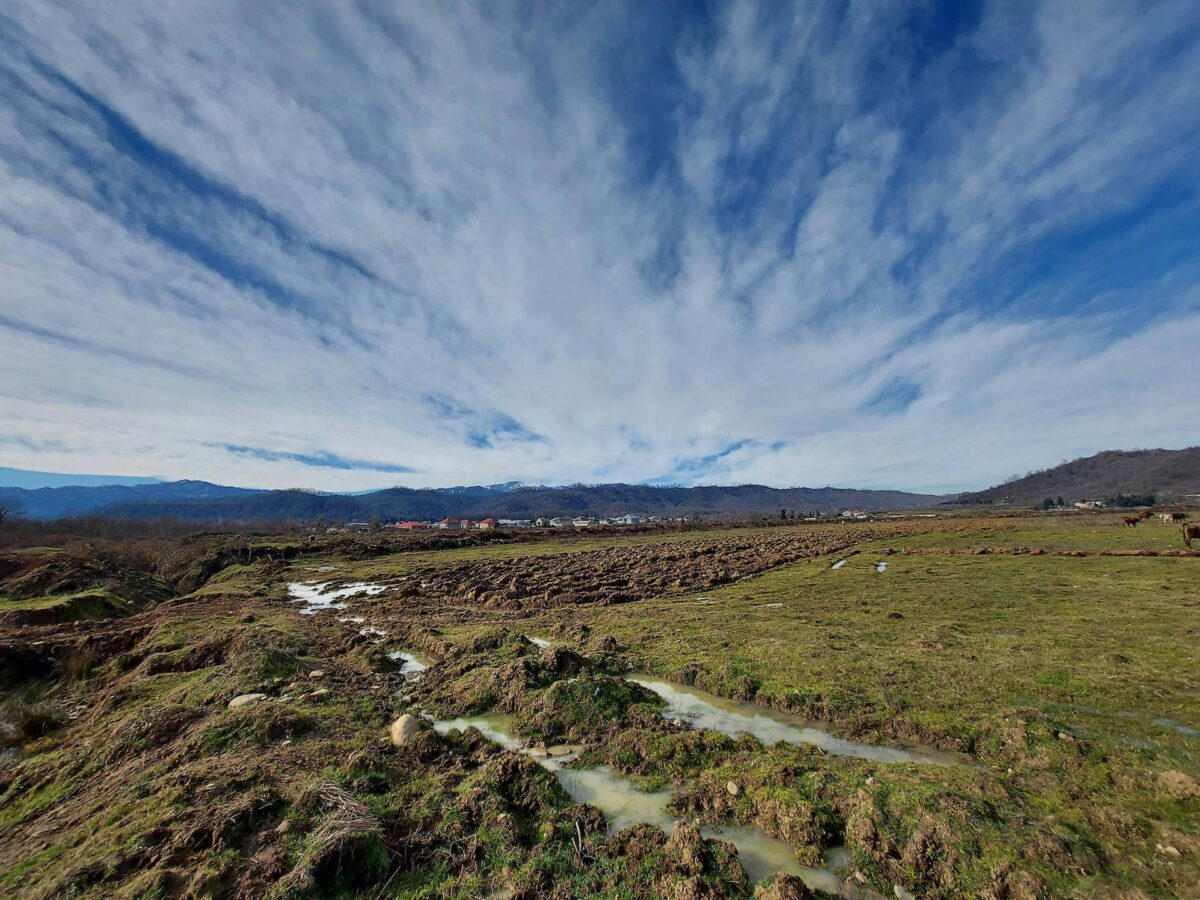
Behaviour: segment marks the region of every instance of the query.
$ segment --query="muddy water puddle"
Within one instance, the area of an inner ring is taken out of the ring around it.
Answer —
[[[800,877],[810,889],[836,894],[843,892],[843,883],[838,876],[849,864],[849,851],[843,847],[831,848],[825,855],[823,868],[812,868],[799,864],[790,846],[784,841],[774,838],[757,828],[737,826],[703,826],[700,831],[704,837],[728,841],[737,847],[740,862],[752,881],[757,882],[775,873],[785,873]]]
[[[642,792],[631,782],[617,776],[605,766],[582,769],[568,765],[578,759],[579,747],[563,746],[545,751],[527,747],[514,735],[512,716],[490,715],[442,720],[432,719],[434,730],[441,734],[473,727],[498,746],[529,756],[553,774],[574,802],[592,805],[604,813],[610,834],[644,822],[671,834],[679,822],[667,809],[673,791]],[[838,877],[849,861],[845,848],[833,848],[825,855],[825,868],[802,867],[789,845],[752,826],[703,826],[702,835],[728,841],[736,847],[742,865],[754,882],[778,872],[796,875],[811,889],[846,896],[853,895]]]
[[[359,595],[372,596],[385,591],[385,586],[361,582],[356,582],[329,591],[330,583],[304,584],[306,583],[288,583],[287,587],[292,602],[305,604],[299,609],[302,615],[314,615],[323,610],[338,610],[346,608],[345,599]]]
[[[832,755],[854,757],[885,763],[914,763],[948,765],[960,764],[953,754],[926,746],[892,747],[859,743],[839,738],[801,717],[760,706],[750,702],[730,700],[699,689],[643,674],[631,674],[627,679],[649,689],[667,702],[662,714],[667,719],[679,718],[698,728],[705,728],[729,735],[750,734],[767,745],[781,742],[813,745]]]
[[[402,662],[400,674],[414,678],[423,674],[429,667],[429,661],[411,652],[400,650],[394,650],[387,654],[390,660]]]
[[[552,642],[543,638],[531,635],[523,635],[527,640],[534,645],[544,649],[552,646]]]

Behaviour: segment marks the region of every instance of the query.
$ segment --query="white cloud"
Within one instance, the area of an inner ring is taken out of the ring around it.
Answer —
[[[676,472],[678,479],[945,488],[973,485],[1103,447],[1194,444],[1197,401],[1177,387],[1195,374],[1197,271],[1188,264],[1129,283],[1122,269],[1089,273],[1104,302],[1080,288],[1069,265],[1023,281],[1005,253],[1053,254],[1063,236],[1140,205],[1167,179],[1188,180],[1200,117],[1200,53],[1194,4],[1037,4],[1026,19],[1002,3],[923,68],[899,26],[908,4],[853,4],[841,18],[817,6],[731,3],[706,32],[685,27],[669,50],[678,101],[664,122],[635,122],[613,87],[611,54],[635,9],[603,4],[575,20],[550,12],[450,4],[396,10],[390,5],[122,3],[97,14],[84,5],[15,2],[0,19],[6,94],[0,127],[0,432],[0,465],[203,478],[228,483],[337,489],[510,480],[642,480]],[[413,475],[308,466],[226,452],[225,445],[411,466]],[[905,410],[870,416],[859,409],[895,377],[918,383],[922,394]],[[646,181],[638,128],[664,136],[658,176]],[[749,440],[705,470],[687,465]]]

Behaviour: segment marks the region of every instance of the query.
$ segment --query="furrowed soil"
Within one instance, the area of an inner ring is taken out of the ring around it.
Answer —
[[[77,545],[0,553],[0,897],[808,897],[826,890],[857,897],[1200,897],[1200,562],[1169,525],[1123,528],[1119,516],[954,517],[873,523],[669,532],[330,538],[212,535],[135,548]]]

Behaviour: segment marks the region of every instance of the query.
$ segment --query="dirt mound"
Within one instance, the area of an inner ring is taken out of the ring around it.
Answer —
[[[170,598],[174,593],[169,585],[148,572],[132,568],[110,559],[82,556],[60,550],[37,548],[0,554],[0,626],[44,624],[125,616]]]

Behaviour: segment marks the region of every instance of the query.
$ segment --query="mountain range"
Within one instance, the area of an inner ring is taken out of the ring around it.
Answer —
[[[562,515],[614,515],[629,512],[649,515],[758,514],[790,510],[829,510],[850,507],[879,510],[926,507],[947,499],[941,496],[906,492],[831,488],[772,488],[759,485],[682,487],[612,484],[551,487],[518,483],[433,489],[392,488],[356,495],[331,494],[301,490],[257,490],[222,486],[198,481],[179,481],[129,486],[75,487],[28,489],[0,487],[0,504],[26,517],[44,519],[93,514],[134,518],[172,517],[195,521],[270,521],[327,519],[333,521],[381,519],[439,519],[447,516],[477,518],[489,516],[521,518]]]
[[[646,515],[761,515],[787,511],[834,510],[850,507],[872,510],[914,509],[949,503],[1037,506],[1047,498],[1062,498],[1068,503],[1083,499],[1109,499],[1118,495],[1155,496],[1163,503],[1200,494],[1200,446],[1179,450],[1106,451],[1011,480],[986,490],[951,496],[892,491],[837,488],[774,488],[758,485],[679,487],[621,484],[577,485],[550,487],[519,482],[442,488],[391,488],[351,495],[302,490],[263,490],[233,487],[192,480],[153,483],[30,488],[0,487],[0,506],[31,519],[46,519],[93,514],[140,519],[168,516],[195,522],[314,520],[322,516],[329,521],[499,517],[523,518],[563,515],[615,515],[630,512]]]

